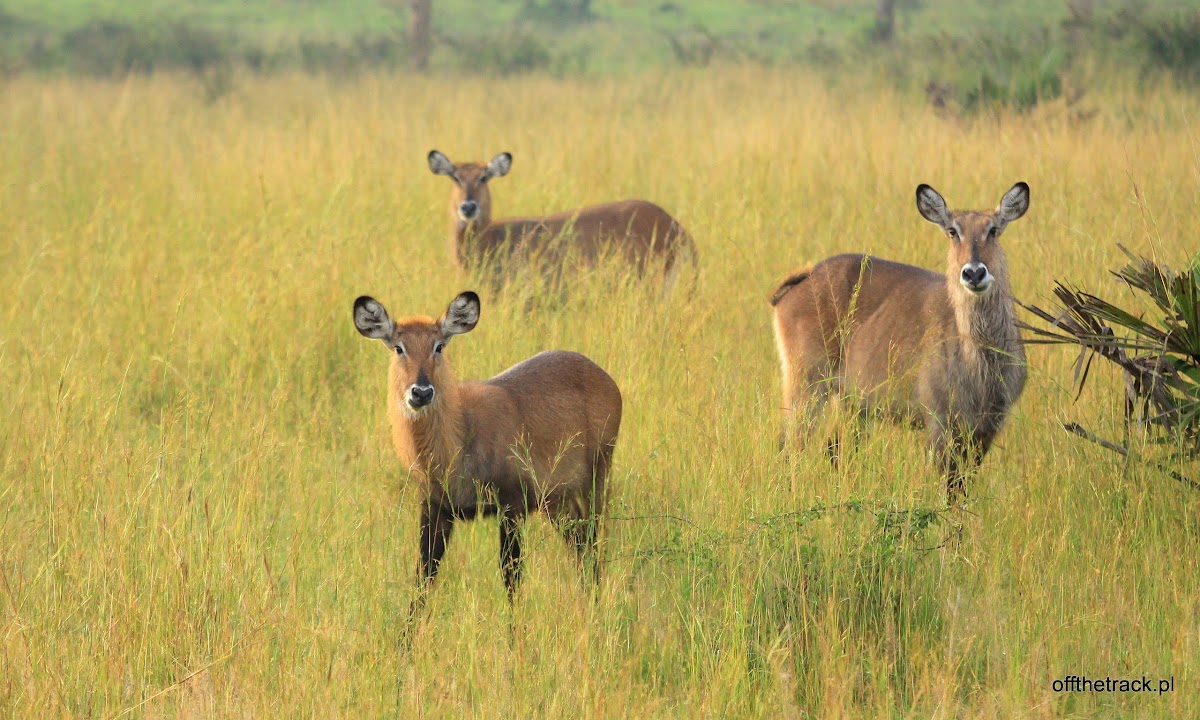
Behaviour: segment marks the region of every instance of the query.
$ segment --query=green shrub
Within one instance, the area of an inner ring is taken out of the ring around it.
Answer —
[[[596,18],[591,9],[591,0],[544,0],[540,2],[533,0],[525,0],[518,14],[518,20],[542,22],[558,26],[589,21]]]
[[[968,36],[929,38],[927,52],[936,57],[940,52],[940,81],[948,81],[960,91],[959,101],[965,112],[993,111],[1003,108],[1026,111],[1045,101],[1060,97],[1063,86],[1062,77],[1067,64],[1068,54],[1052,31],[1045,29],[1019,37],[998,35],[989,30]]]
[[[1097,33],[1101,42],[1105,39],[1116,41],[1118,50],[1129,55],[1145,75],[1164,68],[1182,83],[1192,85],[1200,84],[1200,10],[1152,10],[1141,2],[1132,2],[1097,25]]]
[[[548,45],[535,35],[525,30],[472,35],[449,36],[442,39],[454,49],[458,67],[462,70],[480,72],[494,72],[503,76],[553,68],[555,58]]]

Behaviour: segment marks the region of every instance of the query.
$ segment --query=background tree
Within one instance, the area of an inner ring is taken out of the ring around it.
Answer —
[[[879,0],[876,8],[875,19],[875,24],[873,32],[873,39],[878,42],[889,42],[892,38],[894,34],[896,0]]]
[[[411,11],[409,29],[409,38],[412,62],[415,69],[424,72],[428,67],[431,44],[431,0],[411,0]]]

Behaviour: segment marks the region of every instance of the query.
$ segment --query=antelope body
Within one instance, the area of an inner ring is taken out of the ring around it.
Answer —
[[[591,206],[544,216],[494,220],[488,181],[509,173],[512,160],[510,153],[501,153],[486,164],[474,163],[455,164],[436,149],[428,154],[428,163],[433,174],[449,176],[454,183],[450,205],[451,222],[449,238],[451,253],[456,263],[464,270],[485,264],[499,276],[514,265],[536,262],[550,268],[558,268],[570,257],[591,263],[610,253],[630,264],[641,275],[652,269],[672,278],[681,271],[684,258],[688,259],[694,273],[697,260],[695,246],[691,237],[672,216],[656,204],[643,200],[633,199]]]
[[[545,511],[598,578],[597,522],[604,509],[605,489],[621,419],[622,397],[616,384],[606,372],[580,353],[556,351],[540,353],[483,382],[457,383],[443,349],[453,336],[471,331],[479,320],[480,304],[477,294],[466,291],[455,298],[438,321],[424,316],[393,320],[382,305],[370,297],[359,297],[354,304],[354,321],[361,335],[382,341],[392,352],[388,390],[389,415],[395,450],[422,487],[419,578],[422,591],[434,579],[456,521],[499,514],[500,561],[510,601],[520,581],[520,525],[529,512]]]
[[[1026,368],[1004,254],[997,241],[1007,224],[1023,216],[1029,205],[1029,187],[1019,182],[1004,195],[996,211],[951,212],[942,197],[927,184],[917,187],[917,208],[925,219],[940,226],[950,240],[945,274],[863,255],[837,255],[789,276],[772,295],[776,341],[782,365],[786,439],[795,430],[809,432],[827,399],[835,393],[857,397],[860,408],[926,428],[952,503],[962,494],[965,474],[988,450],[1025,384]]]

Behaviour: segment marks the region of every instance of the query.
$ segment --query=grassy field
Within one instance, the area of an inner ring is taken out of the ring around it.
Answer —
[[[992,207],[1017,179],[1032,186],[1032,210],[1004,235],[1017,296],[1045,303],[1054,277],[1122,296],[1107,270],[1123,261],[1115,243],[1177,263],[1194,248],[1196,199],[1200,190],[1199,101],[1165,87],[1108,94],[1083,125],[1052,103],[1031,114],[970,123],[945,119],[903,98],[845,82],[833,91],[804,74],[722,69],[611,81],[395,77],[244,79],[221,101],[205,104],[192,81],[162,76],[117,82],[9,80],[0,95],[0,398],[0,712],[6,717],[644,717],[1180,718],[1200,716],[1200,498],[1162,475],[1129,466],[1056,428],[1065,417],[1119,438],[1118,378],[1103,367],[1081,401],[1072,405],[1070,352],[1031,347],[1029,387],[975,481],[959,540],[939,513],[945,499],[915,432],[877,426],[835,472],[820,452],[777,453],[779,381],[766,296],[794,266],[839,251],[867,251],[939,269],[946,242],[913,208],[913,187],[929,181],[955,206]],[[387,354],[352,328],[351,301],[369,292],[398,314],[439,312],[458,291],[476,284],[453,269],[446,246],[446,180],[429,175],[424,156],[433,146],[460,160],[513,152],[513,172],[492,186],[498,214],[530,214],[635,195],[659,201],[693,232],[702,256],[698,286],[667,295],[603,274],[550,301],[525,288],[484,296],[481,324],[449,350],[461,378],[486,377],[544,348],[579,349],[610,370],[625,394],[599,600],[590,603],[566,549],[542,519],[527,527],[527,584],[510,611],[496,564],[495,520],[466,524],[453,540],[428,612],[408,651],[398,642],[416,568],[416,494],[389,447],[384,400]],[[1066,676],[1175,678],[1175,692],[1162,695],[1054,693],[1051,683]]]

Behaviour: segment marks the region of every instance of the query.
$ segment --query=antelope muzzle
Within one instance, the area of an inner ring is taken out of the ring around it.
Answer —
[[[411,409],[415,411],[423,409],[432,403],[435,396],[435,388],[430,384],[413,384],[408,389],[406,396],[406,402]]]
[[[467,223],[472,220],[478,215],[478,205],[476,201],[472,200],[466,200],[460,204],[458,210],[460,218]]]
[[[985,293],[992,285],[994,278],[985,264],[978,262],[970,262],[963,265],[961,270],[960,281],[964,288],[976,295]]]

